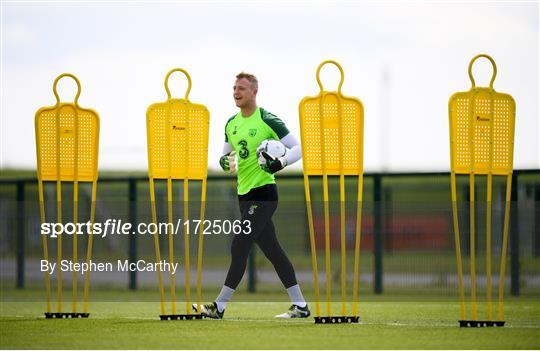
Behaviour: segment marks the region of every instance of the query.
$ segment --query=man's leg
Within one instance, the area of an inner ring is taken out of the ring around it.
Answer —
[[[205,316],[213,318],[221,318],[228,302],[231,298],[242,278],[246,269],[247,261],[253,242],[252,234],[238,234],[233,237],[230,251],[231,255],[231,260],[225,282],[219,294],[213,303],[207,304],[201,307],[201,311]]]
[[[234,290],[240,282],[244,274],[247,264],[248,257],[252,247],[253,242],[261,235],[275,210],[276,206],[272,202],[256,201],[242,201],[240,204],[242,221],[247,220],[251,221],[251,233],[234,235],[231,247],[231,262],[224,286],[228,287]]]
[[[253,240],[251,235],[239,234],[234,236],[231,246],[231,260],[228,272],[223,286],[220,293],[215,301],[218,309],[221,313],[225,309],[227,302],[231,299],[234,292],[243,277],[247,264],[247,260],[253,244]]]
[[[234,235],[231,247],[231,261],[225,282],[220,293],[213,304],[203,306],[210,312],[206,314],[216,315],[216,318],[221,318],[227,303],[232,297],[233,293],[243,277],[247,264],[247,260],[253,243],[261,234],[275,211],[277,204],[274,198],[276,195],[275,188],[269,187],[266,187],[257,189],[240,198],[239,202],[242,222],[249,219],[251,230],[250,234],[240,234]]]
[[[261,234],[257,237],[256,242],[263,252],[273,265],[282,283],[286,289],[292,303],[302,309],[307,309],[307,304],[303,296],[300,288],[297,282],[293,266],[288,257],[280,245],[275,232],[275,228],[272,221],[270,220]],[[310,316],[308,311],[306,316]]]
[[[297,282],[293,266],[291,262],[279,243],[275,232],[275,228],[272,221],[270,220],[259,237],[257,238],[256,242],[264,254],[273,265],[283,285],[287,289],[297,284]]]

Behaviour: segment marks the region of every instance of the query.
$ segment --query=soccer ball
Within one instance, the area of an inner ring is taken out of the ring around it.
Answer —
[[[267,161],[262,154],[264,152],[273,158],[277,159],[284,156],[287,152],[287,148],[281,142],[277,140],[270,139],[262,141],[258,148],[257,147],[257,152],[258,162],[260,166],[266,165]]]

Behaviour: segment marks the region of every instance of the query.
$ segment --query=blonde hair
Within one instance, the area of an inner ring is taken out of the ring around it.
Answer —
[[[242,72],[238,74],[237,73],[236,78],[237,80],[245,78],[246,79],[256,88],[258,88],[258,81],[256,76],[250,73]]]

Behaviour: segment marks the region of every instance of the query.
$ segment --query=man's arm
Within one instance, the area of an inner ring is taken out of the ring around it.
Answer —
[[[292,133],[288,133],[287,135],[283,137],[280,141],[288,148],[287,154],[280,159],[284,167],[292,164],[298,161],[302,156],[302,152],[300,143],[297,139]]]
[[[274,159],[270,156],[263,152],[263,156],[266,160],[266,165],[263,167],[266,171],[273,174],[281,170],[285,167],[299,160],[302,156],[300,143],[293,134],[289,133],[279,140],[285,145],[288,150],[285,155],[277,159]]]
[[[225,126],[225,134],[224,132],[225,142],[223,148],[222,155],[219,161],[221,167],[225,172],[232,173],[236,172],[236,165],[235,152],[233,146],[229,141],[228,131],[228,127],[229,123],[233,120],[235,116],[230,117]]]
[[[288,165],[292,164],[300,159],[302,155],[301,151],[301,147],[299,142],[294,135],[291,134],[283,121],[273,114],[261,108],[262,118],[265,123],[272,129],[275,134],[288,150],[285,156],[278,159],[274,159],[264,153],[263,154],[267,161],[265,166],[265,170],[271,173],[274,173],[282,169]]]
[[[223,146],[223,149],[222,154],[228,154],[234,150],[233,146],[228,142],[225,142]]]

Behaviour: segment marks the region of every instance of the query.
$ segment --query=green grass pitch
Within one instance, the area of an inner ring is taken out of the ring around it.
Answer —
[[[305,320],[275,320],[273,316],[284,311],[288,306],[285,293],[264,292],[253,294],[239,292],[228,306],[224,320],[180,321],[158,321],[159,303],[155,301],[155,292],[98,291],[92,293],[95,299],[90,306],[90,319],[66,320],[47,320],[43,318],[44,302],[38,302],[44,292],[38,289],[18,291],[3,288],[0,315],[0,348],[5,349],[108,349],[112,348],[127,349],[540,349],[540,304],[535,297],[508,298],[505,304],[505,318],[508,324],[502,328],[459,328],[457,323],[459,307],[456,301],[439,299],[435,296],[428,298],[418,298],[411,296],[368,295],[362,298],[366,301],[359,304],[362,323],[354,325],[315,325],[312,318]],[[70,298],[69,291],[64,291],[65,300]],[[340,303],[334,303],[337,311]],[[309,305],[314,313],[313,303]]]

